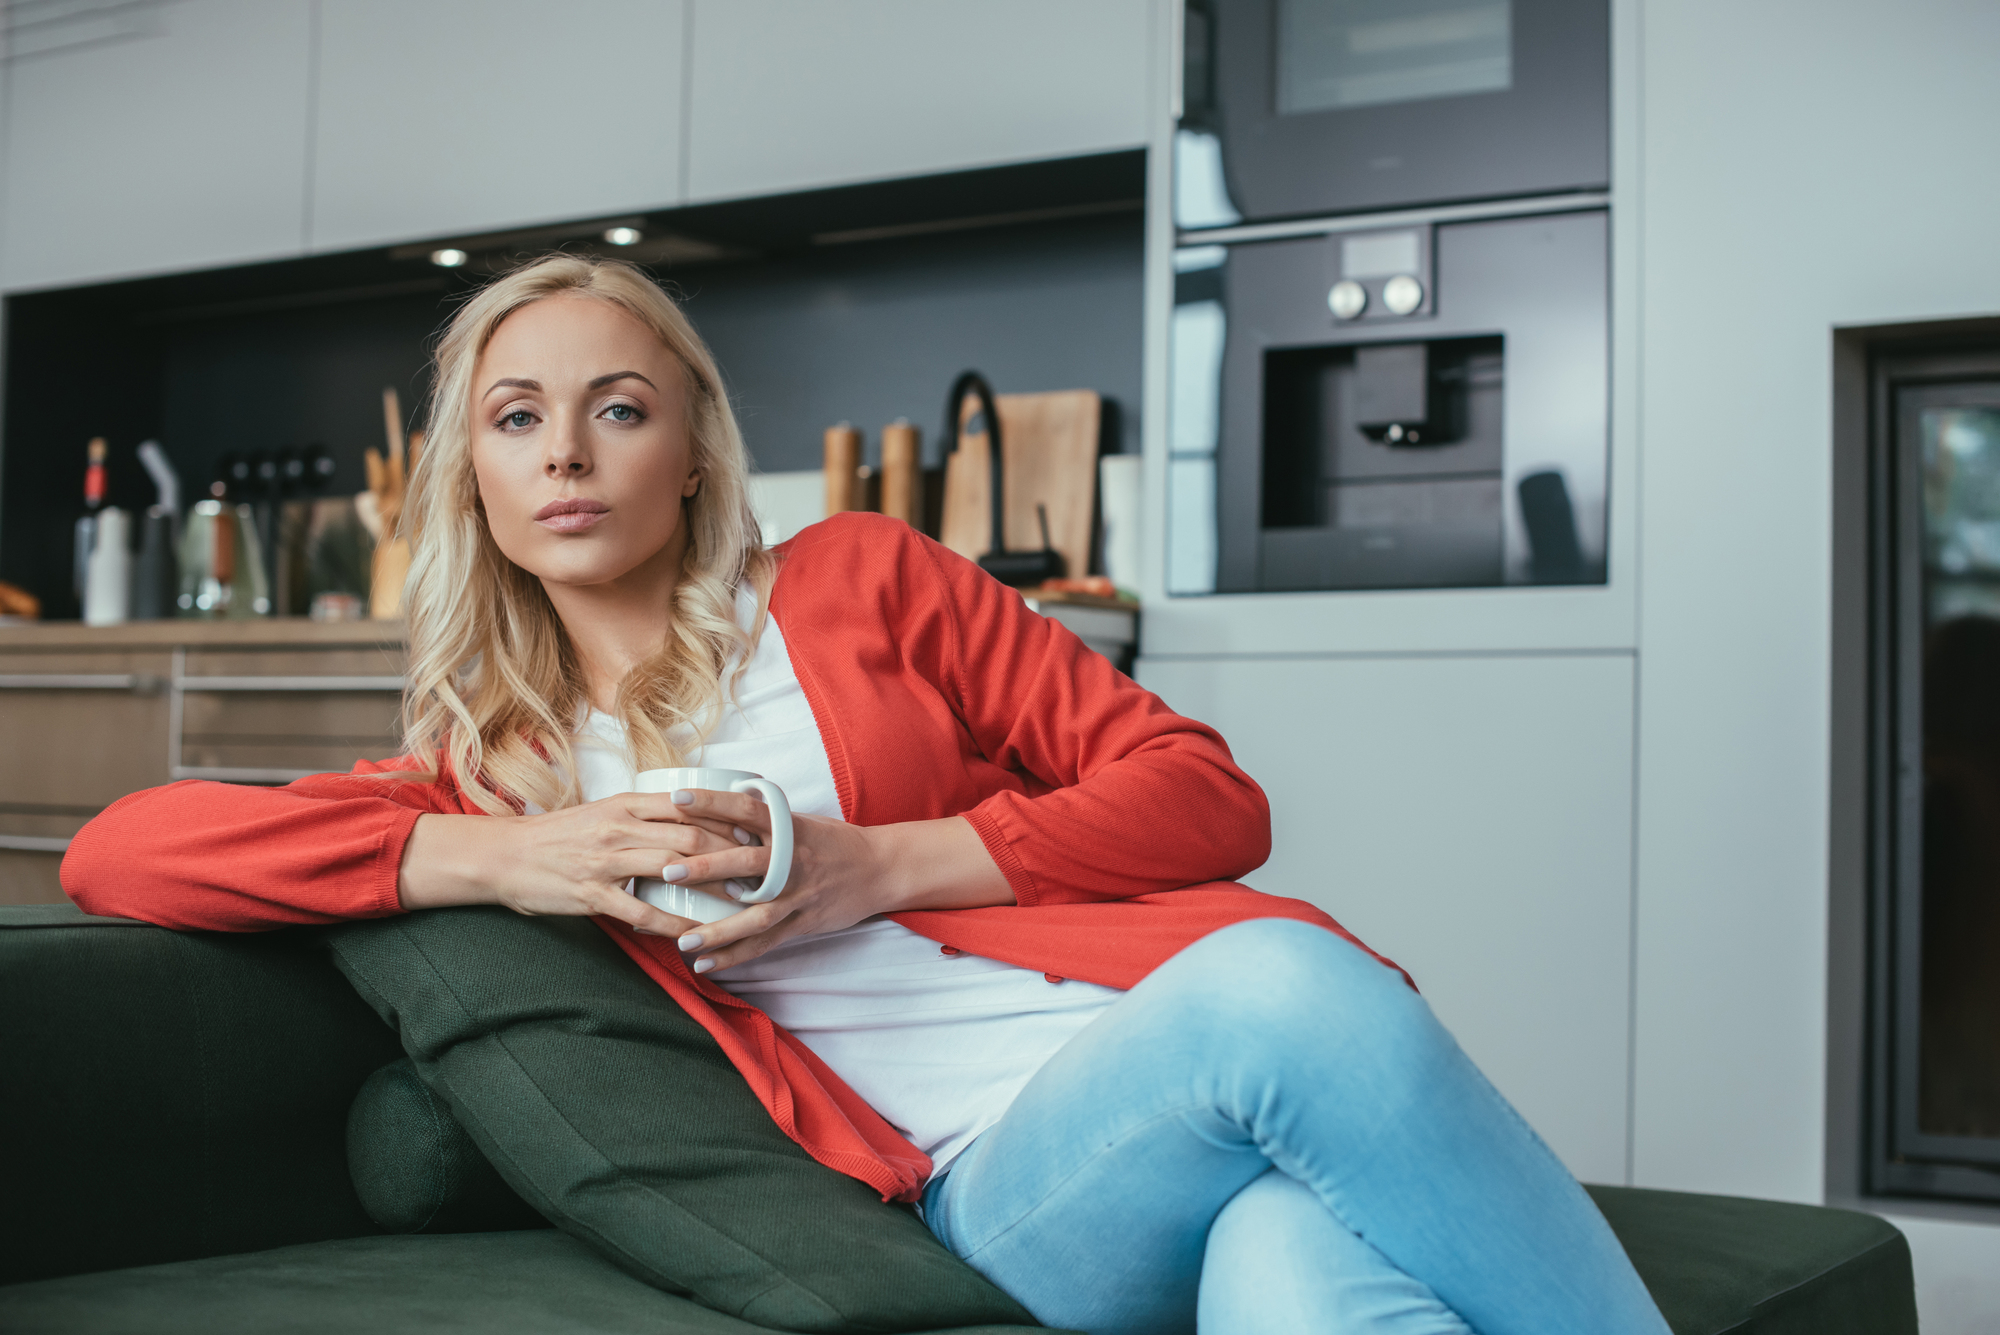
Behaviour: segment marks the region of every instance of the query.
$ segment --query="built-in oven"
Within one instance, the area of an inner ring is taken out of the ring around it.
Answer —
[[[1603,187],[1609,180],[1609,21],[1607,0],[1190,0],[1185,12],[1183,111],[1177,143],[1177,223],[1184,229],[1357,212],[1418,204],[1507,198]]]
[[[1606,0],[1191,0],[1186,11],[1184,105],[1175,158],[1176,290],[1171,324],[1167,588],[1173,594],[1604,583],[1606,577],[1609,435],[1608,21]]]
[[[1605,579],[1608,429],[1607,218],[1598,209],[1362,229],[1179,248],[1171,342],[1168,586],[1172,593],[1279,591],[1597,583]]]

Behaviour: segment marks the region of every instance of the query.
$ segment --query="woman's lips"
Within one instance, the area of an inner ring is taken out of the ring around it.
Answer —
[[[532,519],[544,527],[560,533],[579,533],[589,530],[608,515],[610,507],[602,502],[583,498],[569,498],[548,503],[535,513]]]

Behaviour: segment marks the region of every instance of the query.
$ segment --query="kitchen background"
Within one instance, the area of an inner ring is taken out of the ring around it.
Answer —
[[[1251,883],[1319,902],[1411,970],[1458,1036],[1580,1175],[1593,1180],[1856,1205],[1889,1214],[1912,1239],[1927,1331],[2000,1328],[2000,1225],[1988,1206],[1885,1193],[1867,1174],[1869,899],[1865,754],[1869,360],[1903,332],[1977,334],[2000,308],[2000,254],[1989,237],[2000,185],[1977,168],[2000,112],[2000,8],[1957,0],[1609,3],[1609,419],[1602,584],[1169,595],[1168,468],[1182,7],[1170,0],[127,0],[16,0],[6,7],[0,279],[8,303],[0,577],[60,599],[87,438],[108,438],[115,504],[151,498],[130,452],[156,434],[193,484],[222,451],[326,443],[345,491],[359,490],[358,452],[381,439],[379,389],[420,402],[418,349],[462,277],[430,264],[432,250],[569,225],[676,233],[730,253],[663,263],[719,352],[766,470],[813,468],[823,426],[911,417],[933,449],[945,382],[975,364],[1004,392],[1093,388],[1117,404],[1106,446],[1143,457],[1140,681],[1222,730],[1274,799],[1278,853]],[[0,714],[11,753],[29,734]]]

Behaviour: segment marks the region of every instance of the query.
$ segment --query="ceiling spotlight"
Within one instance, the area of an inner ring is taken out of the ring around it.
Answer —
[[[468,260],[467,251],[455,248],[443,248],[430,253],[430,261],[439,267],[452,268],[463,266]]]
[[[610,244],[620,246],[630,246],[640,241],[644,235],[640,230],[627,226],[618,226],[607,229],[603,234],[603,239]]]

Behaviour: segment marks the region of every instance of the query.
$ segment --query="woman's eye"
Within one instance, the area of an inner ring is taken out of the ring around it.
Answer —
[[[534,419],[532,414],[525,410],[516,410],[503,416],[499,425],[505,428],[517,430],[523,429],[532,424]]]
[[[608,407],[605,411],[605,415],[618,422],[631,422],[639,420],[641,415],[635,406],[623,403],[616,403]]]

